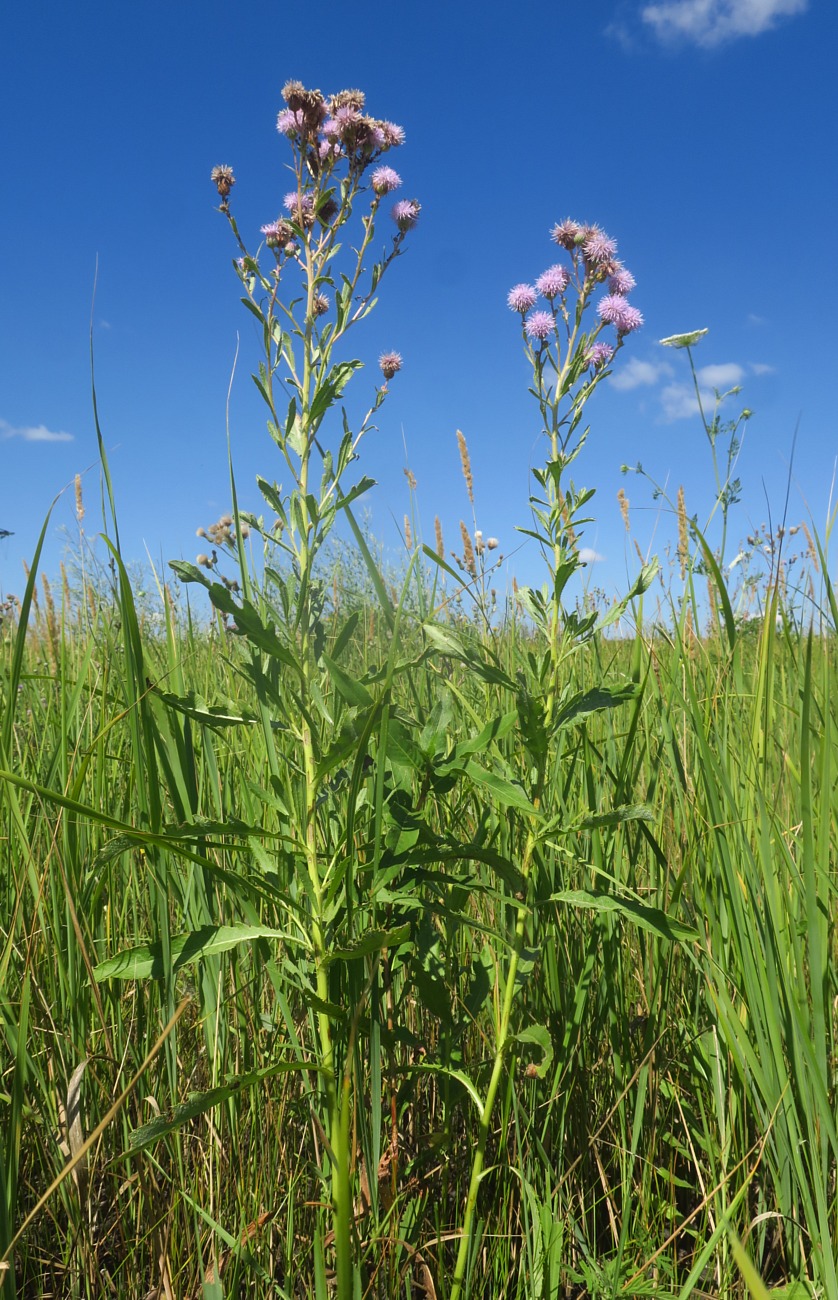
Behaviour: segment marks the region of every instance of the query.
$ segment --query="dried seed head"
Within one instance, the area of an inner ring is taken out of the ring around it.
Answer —
[[[474,505],[473,478],[469,453],[466,440],[463,432],[457,429],[456,433],[460,455],[462,471],[467,488],[470,503]]]
[[[460,524],[460,529],[463,547],[463,563],[465,568],[474,579],[477,575],[477,569],[474,551],[471,538],[465,523],[461,519]]]
[[[405,544],[408,550],[412,550],[413,546],[412,532],[410,520],[406,513],[404,516],[404,532]]]
[[[409,489],[412,491],[416,491],[417,485],[417,481],[412,470],[406,467],[403,471],[408,482]]]
[[[83,502],[82,489],[82,480],[80,474],[76,474],[74,483],[75,489],[75,508],[77,520],[80,524],[83,520],[85,515],[85,510]]]
[[[232,168],[228,165],[218,165],[213,168],[211,172],[210,179],[216,186],[219,195],[223,201],[227,199],[234,184],[236,183]]]
[[[491,551],[498,548],[499,544],[499,540],[495,537],[488,538],[486,543],[487,549]]]
[[[436,551],[439,559],[444,559],[444,540],[441,522],[438,515],[434,519]]]
[[[809,529],[804,520],[800,526],[803,532],[807,542],[807,550],[806,554],[808,559],[813,565],[816,572],[820,573],[820,567],[817,549]]]
[[[680,574],[682,581],[685,578],[689,553],[689,534],[684,492],[683,486],[679,486],[677,501],[678,529],[678,546],[677,550],[680,568]]]
[[[617,494],[617,498],[626,531],[630,531],[629,501],[623,488],[620,488]]]
[[[208,568],[212,568],[212,564],[209,556],[205,553],[201,553],[196,556],[196,563],[200,566]]]
[[[202,527],[198,527],[196,530],[196,536],[202,538],[206,538],[207,536],[206,530]]]
[[[328,105],[330,113],[334,116],[340,108],[351,108],[360,113],[365,108],[365,94],[360,89],[345,89],[332,96]]]

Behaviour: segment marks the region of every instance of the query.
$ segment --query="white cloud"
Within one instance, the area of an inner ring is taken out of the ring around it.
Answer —
[[[692,41],[701,46],[712,47],[739,37],[759,35],[775,26],[778,20],[804,12],[808,6],[808,0],[663,0],[663,2],[646,5],[641,12],[642,21],[653,28],[657,36],[664,41],[681,40]]]
[[[766,324],[766,318],[756,313],[750,312],[747,317],[747,323],[752,326],[759,327]]]
[[[750,368],[754,375],[759,376],[774,373],[775,368],[772,365],[763,363],[751,363]]]
[[[744,377],[745,373],[743,367],[735,363],[727,363],[725,364],[704,366],[697,371],[700,384],[705,385],[710,389],[715,389],[723,391],[739,384]]]
[[[605,561],[605,557],[592,548],[588,547],[582,547],[579,552],[579,560],[585,563],[595,563]]]
[[[609,382],[616,390],[627,391],[643,386],[649,386],[654,384],[661,378],[673,375],[672,368],[666,363],[653,363],[632,358],[611,377]]]
[[[699,411],[699,407],[694,388],[690,385],[683,383],[672,383],[663,388],[661,395],[661,403],[665,420],[670,421],[687,418],[697,415]],[[710,402],[714,401],[711,393]]]
[[[63,431],[52,431],[44,425],[32,426],[11,426],[7,421],[0,419],[0,440],[19,438],[27,442],[64,442],[73,440],[73,435]]]

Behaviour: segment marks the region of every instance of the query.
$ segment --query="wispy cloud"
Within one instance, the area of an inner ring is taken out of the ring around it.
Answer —
[[[756,36],[774,27],[779,20],[805,12],[809,0],[663,0],[646,6],[641,11],[642,21],[653,29],[662,41],[689,41],[708,48],[742,37]]]
[[[668,422],[693,417],[699,413],[699,406],[694,387],[685,383],[672,383],[664,387],[660,394],[661,406],[664,420]],[[712,393],[703,394],[702,401],[708,398],[711,408],[714,400]]]
[[[697,372],[699,383],[710,389],[723,391],[740,384],[745,374],[744,368],[736,363],[727,363],[725,364],[709,365],[699,368]]]
[[[671,376],[673,372],[671,367],[667,362],[656,363],[645,361],[632,357],[628,362],[621,366],[609,381],[612,387],[621,391],[627,391],[644,386],[651,386],[657,383],[661,378]]]
[[[582,547],[579,552],[579,559],[584,563],[592,563],[603,562],[606,557],[602,555],[592,548],[588,547]]]
[[[73,440],[73,435],[63,431],[52,431],[46,425],[28,426],[14,426],[0,418],[0,440],[5,440],[17,438],[27,442],[65,442]]]
[[[750,368],[753,374],[757,376],[767,375],[773,373],[775,369],[773,365],[762,363],[751,363]]]

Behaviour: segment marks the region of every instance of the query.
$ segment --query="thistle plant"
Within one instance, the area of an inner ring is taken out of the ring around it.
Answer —
[[[566,471],[580,453],[589,432],[582,424],[586,403],[609,372],[627,337],[644,323],[640,311],[627,301],[635,279],[617,258],[617,244],[599,228],[568,220],[554,226],[551,237],[567,257],[544,271],[535,282],[515,285],[508,294],[508,306],[520,316],[525,353],[533,371],[532,393],[537,403],[548,445],[546,464],[532,469],[535,484],[530,500],[533,527],[519,530],[539,543],[548,571],[548,581],[541,591],[520,587],[518,596],[535,625],[540,649],[530,658],[531,674],[518,673],[517,709],[525,785],[530,802],[521,825],[518,889],[507,899],[509,926],[500,950],[491,1070],[479,1107],[479,1138],[475,1147],[450,1300],[467,1293],[467,1277],[473,1246],[477,1202],[496,1105],[507,1070],[524,1043],[544,1053],[541,1062],[527,1068],[535,1075],[545,1073],[554,1049],[544,1025],[515,1025],[516,1004],[539,958],[539,875],[560,827],[550,801],[561,744],[560,733],[591,715],[631,699],[637,692],[632,682],[569,694],[563,666],[574,649],[619,617],[631,598],[647,589],[655,568],[646,565],[625,600],[604,614],[566,609],[562,598],[569,582],[582,565],[579,543],[582,513],[593,493],[565,480]],[[593,320],[589,310],[600,293]]]
[[[360,427],[353,430],[344,409],[336,441],[329,419],[361,362],[341,355],[345,335],[371,312],[382,277],[400,253],[421,209],[413,198],[389,203],[402,178],[381,159],[405,141],[402,127],[366,114],[364,93],[349,89],[329,97],[293,81],[286,83],[276,129],[291,148],[293,183],[277,216],[262,227],[262,247],[251,253],[231,209],[234,172],[228,165],[213,168],[212,177],[239,251],[234,267],[244,292],[242,301],[261,326],[263,355],[254,379],[269,412],[268,430],[279,452],[288,488],[260,477],[257,483],[276,522],[240,513],[233,484],[233,509],[221,540],[239,556],[242,598],[231,580],[216,582],[192,565],[174,565],[181,578],[207,586],[213,604],[247,643],[270,767],[268,781],[288,820],[292,877],[281,898],[293,930],[286,940],[300,959],[284,966],[313,1018],[313,1095],[323,1177],[329,1190],[338,1296],[353,1295],[352,1179],[356,1148],[349,1131],[356,1104],[352,1084],[359,1023],[372,983],[353,974],[369,957],[374,977],[380,953],[406,936],[371,927],[368,913],[359,915],[354,809],[368,747],[382,708],[360,684],[351,682],[337,662],[355,626],[349,622],[326,652],[325,599],[315,568],[317,556],[344,511],[360,540],[349,506],[373,484],[366,476],[348,487],[347,474],[403,361],[397,350],[386,351],[378,360],[382,378]],[[327,809],[335,769],[356,751],[346,824]],[[268,582],[257,596],[240,543],[248,530],[264,538]],[[384,252],[374,253],[377,226],[386,205],[394,229]],[[287,735],[284,762],[275,740],[277,727]],[[202,566],[213,569],[218,555],[198,557]],[[354,248],[341,241],[358,231]]]

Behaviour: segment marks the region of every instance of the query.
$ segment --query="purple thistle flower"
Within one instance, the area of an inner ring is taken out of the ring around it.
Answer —
[[[610,294],[603,298],[597,306],[597,313],[604,322],[614,325],[617,330],[618,334],[626,334],[640,327],[643,323],[643,316],[636,308],[632,307],[622,295]]]
[[[314,197],[312,193],[306,193],[300,194],[296,191],[291,191],[284,196],[283,205],[291,215],[293,220],[297,221],[300,225],[309,225],[313,222],[314,214]]]
[[[344,130],[360,121],[362,117],[361,113],[355,106],[346,104],[338,107],[333,117],[338,124],[340,130]]]
[[[405,130],[400,126],[388,121],[384,121],[380,124],[385,140],[386,148],[397,147],[403,144],[405,140]]]
[[[318,150],[321,161],[325,162],[335,160],[341,156],[341,148],[339,142],[326,139],[319,143]]]
[[[508,305],[512,310],[525,314],[532,308],[536,300],[536,290],[530,285],[523,282],[514,286],[510,291],[507,298]]]
[[[604,342],[597,342],[590,348],[586,354],[586,359],[588,366],[596,369],[600,369],[609,363],[614,354],[614,348],[610,345]]]
[[[576,248],[578,239],[585,229],[577,222],[568,219],[555,225],[551,231],[551,237],[556,244],[570,251]]]
[[[372,173],[371,180],[372,187],[376,195],[380,197],[398,188],[402,183],[401,178],[393,168],[386,166],[380,166]]]
[[[569,274],[566,268],[560,265],[553,265],[536,280],[536,287],[541,294],[549,300],[563,294],[569,282]]]
[[[279,133],[292,138],[300,134],[304,126],[304,116],[302,110],[286,108],[279,113],[277,119],[277,129]]]
[[[535,311],[527,319],[524,326],[526,335],[531,339],[542,341],[546,340],[555,329],[555,322],[552,315],[548,312],[542,311]]]
[[[402,367],[402,356],[397,352],[389,352],[381,355],[379,359],[379,366],[384,377],[385,381],[389,381]]]
[[[626,296],[636,285],[636,281],[632,274],[623,266],[617,266],[609,278],[609,293],[614,295]]]
[[[341,124],[333,117],[329,117],[323,124],[321,129],[324,136],[331,141],[335,141],[339,138],[341,131]]]
[[[392,210],[392,217],[400,232],[404,233],[413,227],[417,222],[421,208],[419,202],[414,199],[397,201]]]
[[[593,227],[586,233],[586,237],[582,246],[584,255],[587,261],[597,266],[601,266],[612,261],[616,254],[617,248],[616,242],[610,238],[600,229]]]
[[[281,236],[280,225],[286,224],[275,221],[264,225],[260,228],[261,232],[264,236],[268,247],[277,247],[282,241]]]
[[[624,335],[629,333],[641,327],[644,323],[644,319],[642,314],[638,309],[627,304],[620,321],[617,325],[618,333]]]

